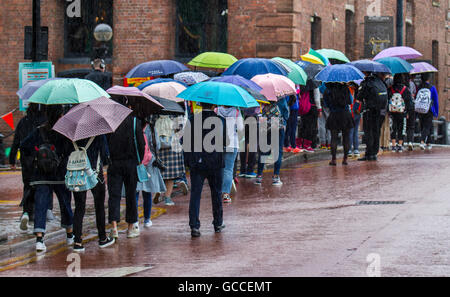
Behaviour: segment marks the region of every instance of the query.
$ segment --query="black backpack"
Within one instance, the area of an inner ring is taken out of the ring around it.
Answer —
[[[370,98],[366,98],[367,107],[370,109],[383,110],[387,109],[389,99],[388,92],[387,88],[384,82],[380,79],[376,78],[372,78],[367,82],[365,87],[368,88],[368,97]]]
[[[45,129],[40,127],[39,132],[44,142],[44,143],[40,145],[37,149],[36,163],[38,170],[42,173],[46,175],[50,175],[55,173],[60,163],[60,159],[57,154],[55,146],[49,142],[46,132],[42,129]]]

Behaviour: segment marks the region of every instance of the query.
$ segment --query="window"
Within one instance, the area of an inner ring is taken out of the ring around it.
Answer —
[[[413,24],[407,22],[406,25],[406,36],[405,40],[406,42],[406,46],[410,47],[414,47],[415,41],[415,33]]]
[[[210,51],[223,52],[227,52],[227,15],[228,13],[226,0],[176,0],[177,9],[176,18],[176,57],[182,59],[190,59],[203,52]]]
[[[415,16],[414,5],[413,1],[409,0],[407,0],[406,5],[406,21],[405,19],[406,25],[405,38],[406,46],[413,47],[414,47],[415,41],[415,33],[414,22]]]
[[[432,43],[432,64],[435,68],[439,69],[439,42],[435,40],[433,40]],[[433,75],[434,81],[433,79],[433,83],[438,89],[439,81],[439,76],[437,75]]]
[[[321,19],[318,17],[315,16],[311,17],[311,48],[314,49],[320,49],[321,47]]]
[[[93,35],[94,29],[98,24],[104,23],[113,27],[113,0],[80,0],[80,5],[81,17],[69,17],[65,12],[65,32],[64,36],[65,42],[65,58],[93,58],[96,54],[96,49],[101,47],[101,43],[95,40]],[[106,57],[112,57],[112,40],[106,44],[108,48]],[[71,2],[66,2],[66,11]]]
[[[355,47],[356,40],[355,42],[356,34],[356,29],[355,14],[350,10],[346,10],[345,37],[345,50],[346,54],[350,59],[351,60],[356,60],[355,50],[356,46]]]

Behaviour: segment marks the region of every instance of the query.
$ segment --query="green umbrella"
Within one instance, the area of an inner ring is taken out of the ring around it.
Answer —
[[[314,50],[315,49],[310,48],[309,52],[308,53],[320,59],[324,64],[326,66],[330,64],[330,61],[326,57]]]
[[[214,52],[206,52],[197,56],[187,64],[189,65],[198,67],[223,69],[227,68],[233,64],[238,61],[235,57],[231,55],[226,53]]]
[[[62,79],[50,81],[41,87],[30,97],[29,102],[34,103],[47,105],[64,104],[76,104],[93,100],[103,96],[109,98],[110,96],[98,85],[91,81],[83,79]]]
[[[281,63],[284,68],[288,68],[288,78],[292,80],[295,84],[302,85],[306,85],[306,84],[308,77],[305,71],[298,65],[292,61],[290,60],[278,57],[271,59],[276,62]]]
[[[351,62],[350,61],[345,55],[343,52],[337,50],[331,49],[319,49],[321,50],[317,50],[318,53],[329,59],[332,59],[340,61],[347,63]]]

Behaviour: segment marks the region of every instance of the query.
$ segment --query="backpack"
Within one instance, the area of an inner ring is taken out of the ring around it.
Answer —
[[[155,123],[155,128],[160,138],[160,150],[165,149],[171,149],[172,147],[172,136],[174,132],[173,131],[174,124],[172,119],[168,116],[160,116],[158,120]]]
[[[370,79],[365,86],[365,87],[369,88],[370,98],[365,98],[367,102],[367,107],[370,109],[374,109],[382,111],[382,110],[386,110],[388,102],[388,95],[387,88],[383,81],[380,79]]]
[[[406,86],[404,86],[400,92],[396,92],[392,86],[391,88],[392,96],[390,101],[389,102],[389,112],[394,113],[404,113],[405,111],[405,103],[403,99],[403,94],[406,89]]]
[[[299,115],[302,116],[308,114],[311,109],[311,103],[310,99],[311,99],[309,90],[305,92],[303,92],[300,94],[299,107],[298,112],[299,110]]]
[[[80,192],[87,191],[93,189],[97,185],[98,181],[98,175],[100,168],[100,154],[98,157],[97,163],[97,167],[96,171],[92,170],[90,162],[87,154],[87,150],[92,143],[95,137],[91,137],[88,142],[86,146],[79,148],[75,142],[73,143],[75,150],[70,154],[67,165],[67,171],[65,177],[65,184],[68,190],[74,192]]]
[[[39,147],[35,147],[37,154],[36,161],[37,167],[41,173],[46,175],[50,175],[55,173],[60,163],[60,159],[58,156],[54,145],[49,143],[49,141],[45,131],[43,131],[44,127],[39,129],[40,134],[44,141],[44,144],[40,145]]]
[[[415,110],[417,113],[424,114],[428,113],[430,109],[432,102],[431,97],[431,93],[430,89],[426,88],[421,88],[418,92],[416,96],[415,103]]]

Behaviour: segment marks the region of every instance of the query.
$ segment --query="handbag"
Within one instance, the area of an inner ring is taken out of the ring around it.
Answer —
[[[137,165],[137,173],[139,182],[147,182],[149,179],[149,175],[145,167],[141,162],[139,155],[136,137],[136,118],[134,118],[134,137],[135,145],[137,156],[138,161],[139,165]]]

